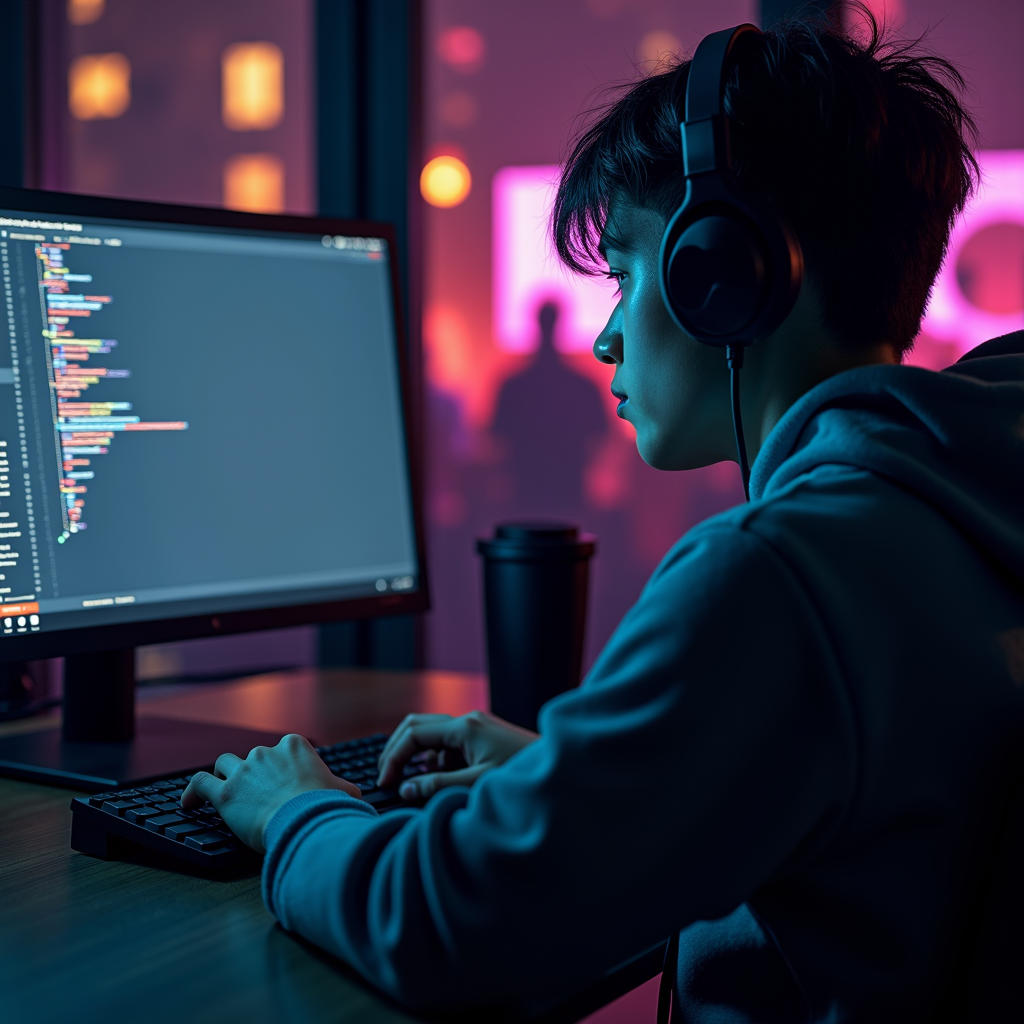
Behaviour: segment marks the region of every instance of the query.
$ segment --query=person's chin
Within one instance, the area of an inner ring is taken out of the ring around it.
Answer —
[[[691,469],[703,464],[688,457],[686,452],[681,452],[675,447],[666,444],[662,438],[656,436],[652,436],[650,432],[637,429],[637,450],[643,460],[652,468],[662,471],[679,471]]]
[[[637,428],[637,450],[644,462],[656,470],[669,470],[674,468],[663,445],[659,443],[657,438],[651,437],[649,432]]]

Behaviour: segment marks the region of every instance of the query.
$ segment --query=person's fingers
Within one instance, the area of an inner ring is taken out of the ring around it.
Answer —
[[[214,774],[220,779],[226,779],[243,763],[243,759],[232,753],[227,752],[219,756],[214,766]]]
[[[422,751],[444,747],[450,730],[451,720],[448,716],[437,716],[437,720],[418,723],[407,727],[381,762],[378,780],[378,785],[387,788],[398,783],[402,776],[402,770],[411,758]]]
[[[416,714],[408,714],[395,729],[388,738],[378,758],[378,769],[390,752],[401,739],[409,728],[422,718],[423,716]]]
[[[189,809],[199,807],[205,800],[217,806],[225,783],[224,781],[207,772],[203,771],[194,775],[183,793],[181,799],[182,808]]]
[[[401,743],[409,730],[414,727],[428,722],[451,718],[451,716],[438,714],[408,714],[387,740],[378,759],[379,770],[396,746]]]
[[[311,753],[317,757],[315,749],[306,737],[296,733],[290,733],[282,736],[276,747],[294,756],[307,756]]]
[[[407,801],[424,801],[441,789],[457,785],[472,786],[478,777],[486,771],[485,766],[473,766],[461,770],[418,775],[403,782],[399,789],[400,796]]]

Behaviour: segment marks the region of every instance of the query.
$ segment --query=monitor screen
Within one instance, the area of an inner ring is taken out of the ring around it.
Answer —
[[[32,209],[5,209],[0,192],[0,258],[8,343],[0,345],[0,658],[6,638],[15,638],[126,626],[130,643],[213,632],[221,616],[260,610],[259,626],[324,619],[323,607],[420,592],[422,571],[403,407],[392,234],[381,225],[260,217],[61,197]],[[144,626],[191,619],[175,631]],[[235,614],[230,629],[256,621]]]

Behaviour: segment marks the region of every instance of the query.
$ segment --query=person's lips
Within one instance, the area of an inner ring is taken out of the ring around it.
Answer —
[[[623,392],[619,391],[612,387],[611,392],[618,401],[618,404],[616,410],[617,415],[621,416],[624,407],[628,401],[628,396]]]

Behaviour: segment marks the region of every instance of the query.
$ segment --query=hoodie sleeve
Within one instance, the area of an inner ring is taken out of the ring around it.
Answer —
[[[378,816],[366,805],[337,793],[306,794],[283,806],[269,826],[264,878],[265,902],[282,924],[339,956],[393,997],[414,1008],[505,1003],[571,992],[695,920],[727,915],[764,883],[822,847],[839,825],[851,798],[857,770],[856,739],[847,693],[811,599],[772,547],[741,527],[709,524],[688,535],[669,553],[581,686],[547,704],[540,717],[541,738],[469,789],[451,789],[435,796],[424,809]]]

